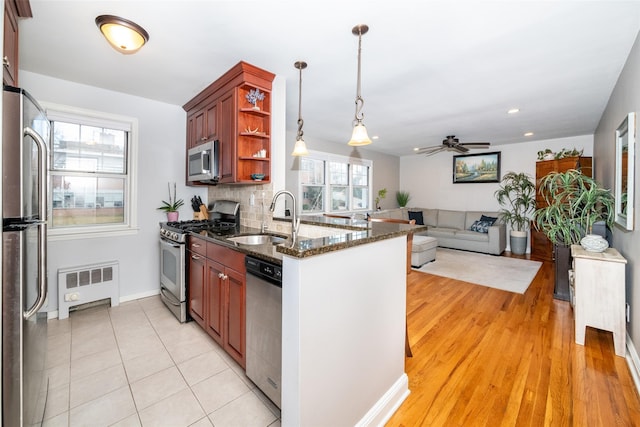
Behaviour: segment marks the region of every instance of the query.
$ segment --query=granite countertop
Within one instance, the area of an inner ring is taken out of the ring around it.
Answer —
[[[320,216],[305,217],[301,219],[301,223],[336,228],[336,234],[328,237],[311,238],[299,237],[296,242],[292,242],[291,237],[275,232],[262,233],[259,229],[241,226],[236,234],[232,235],[220,236],[215,233],[204,231],[190,233],[195,236],[235,249],[248,255],[281,264],[283,255],[299,258],[303,258],[352,247],[359,245],[405,235],[410,231],[418,232],[426,230],[427,226],[379,222],[369,222],[365,220],[355,219],[331,218]],[[276,244],[267,243],[258,245],[249,245],[236,243],[228,240],[229,237],[254,234],[265,234],[282,237],[287,239],[284,243]]]

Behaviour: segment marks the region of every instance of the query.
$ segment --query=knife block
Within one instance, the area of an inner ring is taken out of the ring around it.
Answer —
[[[206,219],[203,213],[201,212],[194,212],[193,219],[196,220],[202,220]]]

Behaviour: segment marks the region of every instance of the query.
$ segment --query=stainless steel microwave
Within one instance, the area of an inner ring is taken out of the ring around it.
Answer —
[[[199,145],[188,150],[188,160],[187,164],[188,170],[188,182],[199,182],[215,184],[219,181],[219,140],[212,140]]]

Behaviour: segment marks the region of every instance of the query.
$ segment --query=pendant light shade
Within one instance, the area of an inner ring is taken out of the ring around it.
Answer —
[[[358,37],[358,57],[357,80],[357,93],[355,101],[356,106],[353,133],[348,145],[355,146],[362,146],[371,144],[371,140],[368,136],[367,131],[363,122],[363,116],[362,109],[364,101],[361,95],[361,45],[362,35],[366,34],[369,29],[367,25],[357,25],[352,29],[352,33]]]
[[[149,39],[149,35],[142,27],[135,23],[126,19],[111,15],[101,15],[95,18],[96,24],[104,36],[111,46],[121,53],[126,54],[132,54],[138,51]]]
[[[302,70],[307,67],[307,63],[303,61],[297,61],[294,65],[299,71],[299,97],[298,124],[298,128],[295,145],[291,156],[305,156],[309,154],[305,143],[303,139],[303,120],[301,114],[302,83]]]

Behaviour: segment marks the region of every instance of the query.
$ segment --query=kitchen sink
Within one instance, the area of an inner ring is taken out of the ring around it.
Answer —
[[[286,242],[286,238],[281,237],[272,235],[264,234],[257,234],[253,235],[246,235],[234,237],[227,238],[227,240],[238,244],[253,245],[271,244],[275,245]]]

